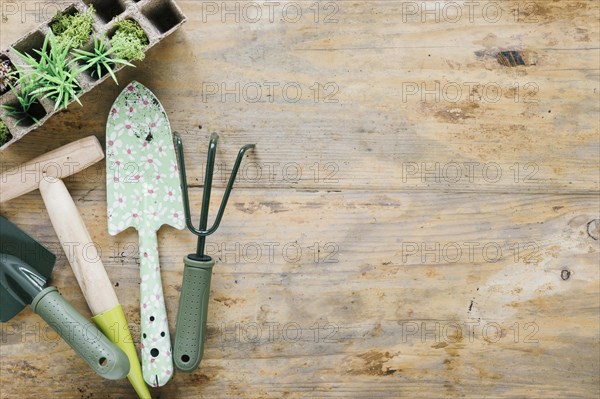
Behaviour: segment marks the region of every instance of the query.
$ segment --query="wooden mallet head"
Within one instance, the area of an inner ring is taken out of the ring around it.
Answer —
[[[54,181],[58,179],[63,179],[73,174],[80,172],[104,158],[102,147],[95,136],[90,136],[68,144],[47,153],[27,162],[10,169],[2,174],[0,180],[0,203],[6,202],[34,190],[38,189],[41,181]]]

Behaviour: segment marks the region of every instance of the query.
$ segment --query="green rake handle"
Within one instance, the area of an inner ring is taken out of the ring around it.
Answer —
[[[194,371],[198,367],[203,355],[204,341],[206,334],[207,316],[212,270],[215,260],[198,261],[186,256],[184,260],[184,265],[183,279],[177,318],[174,348],[174,362],[177,369],[186,372]]]
[[[48,287],[41,291],[34,299],[31,305],[33,311],[42,317],[80,356],[94,371],[104,378],[114,380],[127,377],[130,367],[129,360],[125,353],[100,332],[92,322],[85,318],[62,297],[55,287]]]

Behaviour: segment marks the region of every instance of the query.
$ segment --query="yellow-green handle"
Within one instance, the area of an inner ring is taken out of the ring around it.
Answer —
[[[112,309],[92,317],[92,319],[101,331],[126,354],[129,359],[130,365],[130,370],[127,377],[131,384],[134,388],[139,398],[144,399],[152,399],[149,390],[143,378],[141,366],[122,307],[119,305]]]
[[[113,380],[124,378],[130,370],[129,360],[124,352],[107,339],[96,327],[92,322],[85,318],[62,297],[55,287],[47,287],[34,298],[31,305],[33,311],[39,315],[69,344],[92,369],[102,377]]]
[[[183,279],[176,326],[174,350],[174,363],[178,370],[189,372],[194,371],[198,366],[203,356],[204,342],[206,333],[207,315],[212,269],[214,265],[214,260],[198,261],[186,256],[184,260],[184,265]]]

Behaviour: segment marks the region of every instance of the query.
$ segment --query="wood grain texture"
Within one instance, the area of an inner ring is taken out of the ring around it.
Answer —
[[[0,202],[5,202],[29,192],[38,189],[41,182],[64,178],[77,173],[89,167],[104,158],[103,150],[95,136],[89,136],[56,149],[50,152],[12,167],[8,164],[3,164],[7,166],[0,176]]]
[[[74,105],[1,153],[3,170],[91,133],[103,141],[106,114],[124,83],[135,78],[155,92],[184,141],[193,208],[198,215],[206,148],[211,131],[220,133],[212,207],[215,211],[238,148],[249,142],[258,146],[247,156],[219,231],[207,240],[209,253],[216,258],[209,309],[209,332],[201,368],[192,374],[176,373],[171,382],[154,393],[156,398],[240,397],[255,398],[361,397],[590,398],[600,395],[599,244],[599,44],[598,1],[481,1],[471,20],[466,9],[457,22],[409,13],[412,1],[321,1],[318,23],[309,1],[282,1],[270,23],[266,7],[257,23],[245,21],[241,1],[239,22],[205,8],[222,2],[178,1],[190,20],[176,33],[151,50],[139,67],[119,72],[120,88],[108,81],[82,98],[84,108]],[[128,381],[110,382],[95,377],[65,344],[44,330],[38,317],[26,310],[2,327],[0,354],[0,397],[132,398]],[[137,236],[131,229],[114,238],[107,233],[103,161],[65,180],[90,232],[131,325],[139,326],[139,282]],[[2,205],[0,213],[48,246],[59,257],[52,281],[81,312],[90,313],[52,228],[39,193],[33,192]],[[172,333],[178,305],[183,255],[195,249],[195,238],[188,232],[164,228],[159,231],[162,276]],[[10,14],[0,26],[1,48],[35,25],[30,18]],[[498,51],[520,51],[530,65],[509,67],[497,60]],[[294,3],[304,9],[298,22],[283,21],[282,7]],[[286,83],[302,88],[302,98],[295,102],[282,96]],[[504,13],[497,23],[481,7],[499,3]],[[330,3],[337,4],[334,23],[323,23]],[[323,100],[337,88],[333,103]],[[255,88],[263,90],[260,99],[254,102]],[[137,343],[140,330],[131,328]]]
[[[93,316],[101,314],[114,308],[119,305],[118,301],[102,262],[85,224],[70,194],[62,181],[61,179],[51,182],[43,179],[38,187],[50,220],[65,254]],[[79,248],[74,249],[76,243]]]

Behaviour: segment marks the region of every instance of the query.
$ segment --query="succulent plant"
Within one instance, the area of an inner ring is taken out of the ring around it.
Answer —
[[[17,104],[14,105],[10,104],[5,104],[1,107],[7,111],[2,115],[11,116],[17,119],[16,123],[17,125],[28,120],[38,123],[39,121],[34,114],[30,111],[32,107],[37,101],[37,97],[34,93],[38,86],[37,82],[26,75],[23,75],[21,71],[17,70],[17,72],[20,76],[18,89],[10,83],[9,84],[17,100]]]
[[[135,66],[124,59],[117,58],[116,56],[111,57],[112,54],[118,52],[119,48],[116,46],[108,47],[104,36],[94,38],[94,47],[92,51],[87,51],[80,49],[72,50],[75,56],[74,61],[83,61],[84,65],[83,70],[92,69],[92,76],[99,78],[108,72],[116,84],[119,84],[113,71],[113,67],[120,64],[122,65]]]
[[[80,90],[80,85],[77,78],[81,70],[73,67],[74,61],[69,58],[70,47],[66,46],[56,45],[55,38],[52,32],[48,32],[43,43],[41,50],[33,50],[39,56],[39,60],[29,54],[23,54],[15,50],[15,53],[28,65],[23,70],[19,69],[19,76],[18,80],[22,88],[26,86],[33,89],[27,93],[35,98],[43,95],[44,98],[52,98],[55,102],[55,110],[65,107],[73,99],[81,105],[77,95]]]
[[[6,92],[9,88],[9,83],[14,82],[13,70],[8,60],[0,62],[0,93]]]

